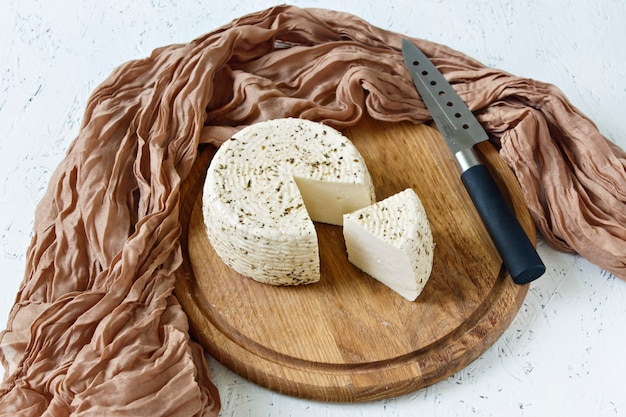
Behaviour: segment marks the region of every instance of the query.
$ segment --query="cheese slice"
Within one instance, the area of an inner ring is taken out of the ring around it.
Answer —
[[[349,261],[360,269],[398,293],[408,300],[413,301],[419,296],[431,274],[434,254],[434,245],[430,225],[424,208],[417,194],[409,188],[375,204],[348,214],[344,215],[343,230]]]
[[[315,282],[320,279],[318,242],[313,220],[341,226],[344,214],[372,204],[375,200],[374,189],[370,175],[363,158],[350,140],[337,131],[323,124],[296,118],[286,118],[257,123],[241,130],[218,149],[209,167],[203,190],[203,216],[209,239],[218,256],[228,265],[241,274],[261,282],[277,285],[295,285]]]

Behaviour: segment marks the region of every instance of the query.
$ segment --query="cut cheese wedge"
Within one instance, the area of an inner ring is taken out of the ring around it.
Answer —
[[[203,191],[203,215],[208,237],[214,249],[222,261],[241,274],[261,282],[276,285],[295,285],[315,282],[320,279],[318,242],[313,220],[341,226],[344,214],[372,204],[375,200],[374,189],[370,175],[363,158],[350,140],[337,131],[323,124],[296,118],[284,118],[255,124],[241,130],[218,149],[209,167]]]
[[[417,194],[411,189],[407,189],[375,204],[345,215],[343,223],[343,230],[349,261],[360,269],[398,293],[409,301],[414,301],[422,291],[431,274],[434,254],[434,245],[430,225],[424,208]]]

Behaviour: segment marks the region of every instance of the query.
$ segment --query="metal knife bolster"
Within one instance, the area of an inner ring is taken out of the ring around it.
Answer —
[[[461,172],[465,172],[471,168],[481,164],[472,148],[470,149],[464,149],[459,151],[454,154],[454,156],[461,170]]]

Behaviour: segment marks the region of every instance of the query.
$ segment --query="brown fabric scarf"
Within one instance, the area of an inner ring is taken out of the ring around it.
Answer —
[[[123,64],[98,87],[88,102],[81,131],[52,178],[47,193],[38,206],[25,277],[0,342],[0,356],[8,374],[0,388],[0,414],[16,416],[113,415],[215,416],[220,408],[218,393],[212,384],[202,351],[189,337],[187,319],[173,295],[174,272],[181,264],[179,206],[181,181],[188,175],[201,142],[221,143],[240,127],[271,118],[293,116],[321,121],[340,128],[356,123],[365,112],[380,120],[426,122],[429,117],[411,83],[400,53],[401,35],[376,28],[354,16],[331,11],[282,6],[246,16],[189,43],[158,48],[149,58]],[[603,138],[591,121],[574,108],[556,87],[488,68],[452,49],[416,38],[412,40],[440,67],[500,146],[500,153],[516,174],[539,230],[550,244],[562,251],[576,251],[621,278],[626,278],[626,154]]]

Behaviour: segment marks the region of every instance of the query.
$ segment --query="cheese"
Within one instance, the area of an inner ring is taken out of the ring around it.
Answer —
[[[258,123],[241,130],[218,149],[209,167],[203,190],[203,215],[208,237],[218,256],[228,265],[241,274],[261,282],[276,285],[295,285],[315,282],[320,279],[318,242],[313,221],[342,225],[344,214],[372,204],[375,200],[373,184],[363,158],[351,142],[339,132],[322,124],[300,119],[287,118]]]
[[[345,215],[343,223],[343,232],[349,261],[360,269],[398,293],[410,301],[414,301],[422,291],[431,273],[434,253],[434,244],[431,230],[425,210],[419,198],[412,189],[407,189],[375,204]]]

